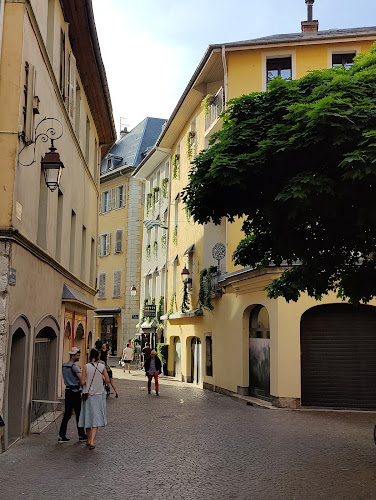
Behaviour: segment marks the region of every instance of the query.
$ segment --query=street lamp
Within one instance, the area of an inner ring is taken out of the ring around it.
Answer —
[[[184,267],[181,273],[181,279],[184,284],[188,279],[190,275],[190,273],[185,264]]]
[[[44,156],[41,161],[41,166],[43,171],[46,184],[52,193],[59,185],[62,171],[64,164],[60,160],[59,154],[54,146],[53,139],[51,139],[51,146]]]
[[[54,192],[59,185],[61,176],[64,165],[61,161],[59,154],[54,146],[54,142],[62,137],[63,133],[63,128],[61,123],[58,119],[49,117],[49,118],[46,117],[40,121],[36,127],[34,132],[35,140],[26,142],[23,133],[19,133],[20,140],[24,140],[25,144],[23,148],[19,151],[18,158],[18,163],[23,166],[28,167],[35,163],[36,147],[39,137],[43,143],[51,141],[51,145],[48,152],[47,151],[41,161],[41,166],[44,174],[45,182],[49,189]],[[23,151],[31,144],[33,145],[33,154],[31,162],[27,163],[23,163],[21,160]],[[58,124],[58,132],[55,128],[55,123]],[[50,121],[52,125],[48,126]],[[42,131],[38,133],[41,127]]]
[[[136,296],[137,292],[137,290],[134,284],[133,284],[130,291],[131,295],[132,296]]]

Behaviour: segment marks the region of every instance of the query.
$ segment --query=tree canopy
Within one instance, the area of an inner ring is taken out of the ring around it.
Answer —
[[[296,301],[303,291],[318,299],[332,289],[341,297],[354,303],[367,302],[376,295],[376,43],[369,52],[358,55],[350,69],[338,68],[313,71],[299,80],[289,81],[278,78],[271,81],[266,92],[244,95],[230,101],[223,115],[223,128],[211,137],[208,149],[201,152],[192,163],[188,183],[183,192],[183,199],[194,220],[200,223],[212,221],[218,224],[224,216],[231,221],[236,217],[244,217],[243,230],[245,237],[239,243],[234,255],[236,264],[258,268],[285,263],[292,266],[268,286],[268,296],[275,298],[282,295],[286,300]]]

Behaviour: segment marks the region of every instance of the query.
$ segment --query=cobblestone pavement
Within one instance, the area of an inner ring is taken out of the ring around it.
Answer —
[[[317,412],[261,409],[240,404],[225,396],[206,391],[162,377],[159,397],[147,395],[145,378],[140,371],[128,375],[115,368],[114,373],[120,394],[119,400],[110,395],[108,402],[108,427],[99,430],[95,450],[91,451],[83,444],[77,442],[73,419],[68,423],[69,444],[56,444],[56,427],[52,424],[40,435],[33,435],[18,442],[0,457],[0,496],[3,500],[14,499],[113,499],[117,498],[159,500],[187,499],[191,500],[264,499],[376,499],[376,447],[373,442],[373,427],[376,420],[376,414],[349,412]]]

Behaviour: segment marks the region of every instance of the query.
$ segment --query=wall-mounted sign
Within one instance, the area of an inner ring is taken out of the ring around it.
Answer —
[[[16,284],[16,269],[12,268],[10,268],[8,278],[8,284],[11,286],[15,286]]]
[[[139,319],[139,315],[137,314],[132,314],[132,319]]]
[[[154,304],[146,304],[144,308],[144,316],[147,318],[155,318],[156,316],[156,305]]]

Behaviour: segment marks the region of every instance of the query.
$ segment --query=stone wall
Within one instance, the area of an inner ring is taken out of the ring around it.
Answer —
[[[5,387],[6,367],[7,351],[8,339],[7,335],[8,331],[8,305],[9,299],[8,286],[8,282],[10,255],[10,243],[2,240],[0,243],[0,416],[4,419],[4,399]],[[4,428],[0,427],[0,451],[4,451]]]

